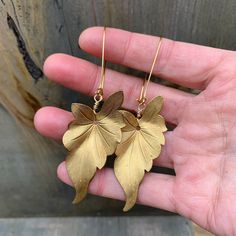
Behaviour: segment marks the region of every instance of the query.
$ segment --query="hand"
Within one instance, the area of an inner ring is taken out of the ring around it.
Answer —
[[[217,235],[236,235],[235,219],[236,215],[236,104],[235,100],[236,92],[236,52],[216,49],[164,39],[158,62],[154,70],[154,75],[182,86],[201,90],[200,94],[194,95],[153,83],[149,86],[148,95],[150,99],[158,95],[164,96],[164,105],[162,113],[167,122],[177,125],[175,129],[165,133],[166,143],[159,158],[154,161],[154,165],[172,168],[176,171],[176,176],[152,173],[147,173],[139,189],[138,203],[178,213],[192,220],[204,228]],[[114,29],[107,29],[106,41],[106,60],[139,70],[149,72],[158,41],[157,37],[150,36]],[[93,95],[97,86],[100,76],[100,67],[84,60],[67,55],[55,54],[47,59],[44,66],[44,72],[50,79],[65,86],[89,95]],[[73,118],[72,113],[53,107],[44,107],[38,111],[35,117],[35,127],[43,135],[60,140]],[[105,88],[105,96],[122,89],[125,97],[124,104],[125,109],[135,109],[137,105],[136,98],[138,98],[142,83],[141,79],[107,69]],[[97,172],[89,187],[89,191],[93,194],[118,199],[124,199],[124,194],[115,177],[112,169],[107,168]],[[81,35],[79,41],[80,47],[87,52],[96,56],[101,55],[102,36],[103,28],[96,27],[85,30]],[[58,166],[58,176],[64,182],[71,185],[71,181],[68,177],[64,162]]]

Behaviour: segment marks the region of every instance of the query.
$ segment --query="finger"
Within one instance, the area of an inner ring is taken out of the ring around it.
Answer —
[[[138,203],[145,205],[163,209],[168,211],[175,212],[176,209],[173,203],[173,186],[175,182],[175,177],[173,176],[162,174],[147,173],[144,178],[140,186],[138,196]],[[116,178],[112,169],[108,168],[104,168],[103,170],[99,170],[91,182],[89,188],[89,192],[95,195],[111,198],[122,200],[124,200],[124,193]],[[66,170],[65,161],[59,165],[57,172],[59,178],[65,183],[72,186],[72,184]]]
[[[45,61],[44,68],[45,74],[52,80],[65,86],[89,95],[94,95],[95,90],[97,89],[100,78],[100,68],[92,63],[78,58],[62,54],[56,54],[51,56]],[[116,72],[111,70],[107,70],[106,73],[105,90],[104,97],[120,90],[124,91],[124,101],[123,105],[126,109],[135,110],[137,109],[137,99],[140,93],[142,85],[142,80],[135,77]],[[147,96],[149,100],[159,95],[164,97],[164,105],[162,110],[162,114],[169,123],[177,124],[179,115],[184,107],[187,99],[194,97],[193,95],[174,89],[154,83],[150,83]]]
[[[61,140],[64,134],[68,128],[69,123],[74,119],[72,113],[55,107],[44,107],[37,111],[34,120],[35,127],[38,132],[47,137],[49,137],[56,140]],[[168,152],[164,149],[168,148],[168,142],[172,141],[171,140],[171,133],[173,132],[167,132],[165,133],[166,141],[167,145],[163,146],[162,148],[162,152],[159,158],[154,161],[154,165],[156,165],[169,168],[173,168],[173,163],[171,159],[169,157]]]
[[[61,140],[63,136],[63,135],[68,128],[69,123],[74,120],[72,113],[55,107],[43,107],[37,111],[34,117],[34,125],[37,131],[43,135],[54,139],[57,140]]]
[[[230,51],[222,50],[203,46],[163,39],[160,54],[154,70],[154,74],[172,82],[191,88],[196,88],[200,89],[204,88],[210,79],[211,71],[219,65],[225,55],[230,53]],[[159,38],[154,36],[145,35],[112,28],[106,28],[106,37],[105,54],[107,60],[143,71],[149,72],[156,50]],[[99,57],[101,56],[102,37],[103,33],[103,27],[92,27],[84,31],[81,35],[79,41],[80,47],[89,53]]]

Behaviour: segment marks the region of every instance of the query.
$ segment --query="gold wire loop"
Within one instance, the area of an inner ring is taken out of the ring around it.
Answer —
[[[137,117],[140,118],[143,110],[144,110],[145,106],[146,106],[146,102],[147,98],[146,97],[147,91],[154,68],[155,65],[159,55],[162,43],[163,38],[161,37],[160,37],[156,51],[153,61],[150,71],[149,75],[145,77],[141,90],[139,99],[137,99],[138,103],[139,103],[137,113]]]
[[[143,112],[146,106],[145,100],[143,103],[139,103],[138,105],[137,112],[137,117],[138,119],[141,118]]]
[[[94,103],[95,101],[93,108],[94,113],[96,113],[99,107],[100,102],[103,100],[103,96],[100,94],[96,93],[94,96]]]
[[[95,91],[95,95],[98,95],[103,96],[103,89],[102,88],[98,88],[96,92]]]
[[[146,97],[144,95],[144,89],[146,85],[147,81],[147,75],[143,81],[142,87],[141,90],[139,99],[137,99],[138,103],[141,104],[145,103],[146,101]]]
[[[100,94],[95,94],[94,97],[94,101],[97,102],[101,102],[103,100],[103,96]]]
[[[99,104],[103,99],[103,93],[105,78],[106,63],[105,58],[105,48],[106,32],[106,28],[105,26],[103,31],[102,46],[102,60],[101,71],[101,75],[99,84],[98,88],[95,93],[94,98],[95,103],[94,106],[94,111],[95,113],[98,108]]]

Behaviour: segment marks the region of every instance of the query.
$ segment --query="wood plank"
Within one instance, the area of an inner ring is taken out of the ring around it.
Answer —
[[[0,36],[0,47],[2,58],[0,62],[0,75],[1,79],[0,94],[0,102],[16,119],[29,126],[32,126],[34,113],[38,109],[43,105],[52,104],[60,106],[63,101],[61,100],[62,94],[60,87],[46,80],[42,73],[42,68],[43,62],[48,55],[54,52],[66,52],[70,53],[70,47],[67,39],[60,36],[65,34],[59,29],[62,19],[62,14],[58,8],[49,2],[46,4],[39,4],[35,1],[15,1],[11,0],[0,3],[0,30],[5,33]],[[45,6],[53,17],[48,21],[47,15],[45,15]]]
[[[152,236],[170,236],[174,235],[179,236],[193,236],[191,224],[183,218],[174,216],[176,217],[102,217],[58,218],[38,218],[0,219],[0,235],[9,236],[42,236],[40,235],[49,236],[61,236],[68,235],[72,236],[93,235],[110,235],[119,236],[117,235],[126,236],[141,236],[145,235]]]

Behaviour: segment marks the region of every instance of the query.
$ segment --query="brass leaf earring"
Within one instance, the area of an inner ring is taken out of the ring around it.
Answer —
[[[75,103],[72,104],[71,109],[75,119],[69,126],[69,128],[65,133],[63,137],[63,144],[68,149],[69,153],[66,159],[66,167],[70,178],[76,190],[76,195],[73,203],[79,203],[87,194],[89,184],[96,172],[97,168],[100,169],[104,167],[108,155],[114,154],[117,145],[121,140],[122,135],[120,129],[124,126],[122,114],[118,110],[123,102],[123,92],[117,92],[113,94],[105,101],[101,108],[101,103],[103,100],[103,92],[105,77],[105,42],[106,30],[104,27],[102,49],[102,66],[100,84],[94,96],[95,103],[93,109],[83,104]]]
[[[117,156],[115,160],[114,167],[115,174],[126,195],[126,203],[123,210],[127,211],[133,207],[136,202],[139,186],[143,178],[146,171],[150,171],[153,163],[153,159],[157,158],[160,154],[161,150],[161,145],[164,145],[165,141],[163,133],[167,130],[164,118],[159,114],[163,104],[163,98],[159,96],[153,99],[150,103],[146,105],[146,96],[148,85],[150,81],[155,63],[158,57],[162,41],[162,37],[158,44],[158,45],[148,78],[144,80],[144,82],[139,99],[137,99],[138,103],[137,113],[136,116],[129,112],[124,110],[121,111],[126,126],[122,128],[122,140],[118,145],[115,153]]]

